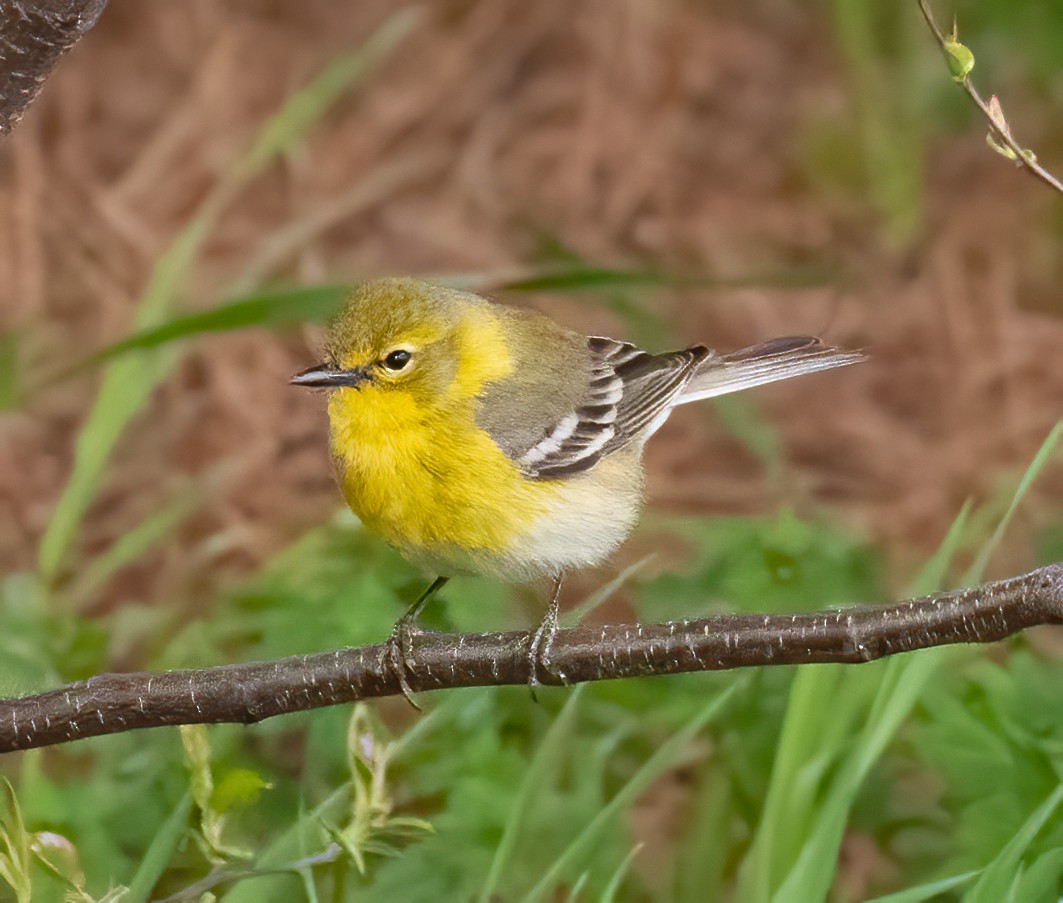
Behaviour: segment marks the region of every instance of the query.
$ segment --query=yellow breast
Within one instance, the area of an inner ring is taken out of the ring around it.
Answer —
[[[333,451],[346,501],[364,523],[404,549],[445,555],[447,546],[469,550],[502,551],[543,511],[551,493],[547,484],[527,484],[519,470],[475,423],[471,402],[466,410],[448,408],[445,413],[422,410],[411,398],[369,387],[360,390],[335,393],[329,401]]]

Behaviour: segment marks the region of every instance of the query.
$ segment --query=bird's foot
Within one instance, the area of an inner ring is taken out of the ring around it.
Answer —
[[[382,667],[389,671],[397,681],[404,697],[411,706],[419,712],[423,710],[413,698],[413,692],[408,681],[408,676],[413,670],[416,664],[414,656],[414,638],[422,632],[412,621],[403,616],[395,625],[384,646],[382,657]]]
[[[541,684],[540,675],[554,677],[567,684],[564,673],[554,669],[551,663],[550,654],[555,637],[559,629],[559,601],[562,578],[559,574],[556,580],[551,600],[543,619],[532,636],[528,652],[529,677],[528,684],[533,700],[537,701],[535,689]]]
[[[388,670],[395,677],[405,698],[419,713],[422,709],[414,700],[407,676],[412,673],[417,663],[414,654],[414,638],[423,632],[417,626],[417,619],[427,603],[445,584],[449,578],[440,575],[433,582],[397,622],[383,648],[381,663],[382,670]]]

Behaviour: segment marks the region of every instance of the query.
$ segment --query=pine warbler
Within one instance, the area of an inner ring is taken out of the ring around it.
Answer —
[[[548,667],[549,640],[556,629],[561,576],[567,570],[599,564],[629,535],[639,515],[643,493],[642,447],[677,405],[860,361],[863,355],[826,346],[813,336],[778,338],[723,356],[702,345],[655,355],[622,341],[581,335],[536,312],[497,305],[479,296],[410,279],[385,279],[362,285],[331,325],[323,363],[293,376],[292,384],[327,388],[333,462],[345,500],[366,526],[384,535],[415,563],[440,576],[397,624],[386,649],[404,690],[417,614],[452,573],[475,573],[518,583],[549,575],[555,582],[551,605],[530,646],[532,682],[540,665]]]

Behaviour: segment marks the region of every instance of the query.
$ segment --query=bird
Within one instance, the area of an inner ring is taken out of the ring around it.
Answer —
[[[479,574],[513,584],[553,579],[551,601],[528,649],[533,690],[541,668],[550,669],[549,648],[558,626],[559,597],[564,573],[601,564],[633,531],[644,501],[643,447],[677,406],[865,360],[863,352],[833,348],[814,336],[781,336],[723,355],[702,344],[654,354],[626,341],[575,332],[537,311],[498,303],[472,293],[411,278],[384,278],[357,287],[329,325],[323,361],[290,377],[293,385],[327,390],[331,459],[345,501],[366,527],[380,534],[435,579],[398,621],[384,649],[406,697],[413,703],[406,674],[413,668],[412,641],[422,609],[453,574]]]

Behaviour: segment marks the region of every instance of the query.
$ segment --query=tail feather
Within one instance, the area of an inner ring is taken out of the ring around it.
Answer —
[[[772,339],[726,355],[713,354],[705,358],[673,404],[681,404],[734,392],[776,381],[866,361],[866,355],[858,351],[846,351],[826,345],[818,338],[809,336],[793,336]]]

